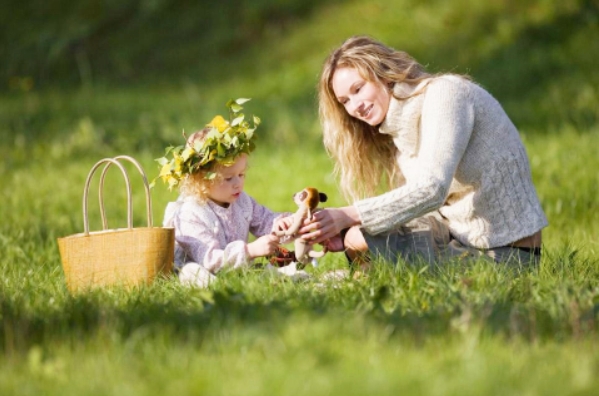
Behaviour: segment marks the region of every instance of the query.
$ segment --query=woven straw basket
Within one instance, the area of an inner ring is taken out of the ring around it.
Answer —
[[[128,156],[101,159],[92,167],[85,184],[83,196],[83,210],[84,232],[57,239],[67,286],[72,293],[101,286],[116,285],[132,286],[151,282],[158,275],[172,271],[174,256],[174,228],[153,227],[150,191],[148,182],[143,170],[137,161]],[[106,221],[103,196],[104,180],[107,170],[112,165],[118,167],[123,175],[126,183],[128,208],[127,215],[128,219],[127,228],[109,230]],[[141,174],[145,188],[148,227],[133,228],[131,189],[128,173],[119,160],[125,160],[134,164]],[[95,171],[104,164],[100,179],[99,198],[103,230],[93,232],[89,232],[88,205],[89,186]]]

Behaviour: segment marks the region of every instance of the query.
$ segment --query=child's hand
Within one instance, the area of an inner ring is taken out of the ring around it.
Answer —
[[[279,244],[279,237],[272,234],[268,234],[263,236],[248,244],[247,245],[247,252],[250,259],[253,259],[258,257],[262,257],[274,254]]]
[[[289,229],[293,223],[293,216],[285,216],[287,217],[282,217],[275,220],[273,226],[272,231],[275,232],[283,232]]]

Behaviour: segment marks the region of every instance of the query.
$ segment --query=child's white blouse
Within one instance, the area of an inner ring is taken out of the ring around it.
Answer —
[[[164,227],[175,227],[175,267],[180,268],[188,262],[195,262],[201,265],[211,272],[216,273],[224,268],[236,268],[250,264],[246,249],[249,233],[258,238],[271,232],[275,220],[290,214],[286,213],[276,213],[261,205],[243,191],[239,198],[227,208],[222,207],[209,200],[205,203],[199,203],[194,197],[179,197],[177,201],[168,203],[165,213]]]

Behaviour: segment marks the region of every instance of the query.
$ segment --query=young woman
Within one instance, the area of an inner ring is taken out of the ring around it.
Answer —
[[[541,250],[541,230],[548,224],[532,182],[527,156],[517,130],[500,105],[489,93],[466,77],[450,74],[431,75],[407,53],[395,50],[368,37],[351,37],[330,55],[324,64],[319,85],[319,107],[325,147],[334,160],[341,189],[352,204],[345,207],[321,210],[300,230],[306,240],[327,245],[332,251],[345,249],[350,257],[380,255],[393,262],[400,258],[411,262],[422,260],[431,263],[459,257],[486,257],[498,262],[538,263]],[[380,184],[387,186],[384,193],[377,189]]]

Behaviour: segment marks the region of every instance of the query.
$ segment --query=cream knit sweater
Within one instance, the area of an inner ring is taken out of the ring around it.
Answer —
[[[401,186],[379,196],[354,202],[359,213],[364,231],[373,235],[388,232],[405,223],[437,209],[448,221],[452,236],[465,245],[482,249],[504,246],[537,232],[548,224],[533,185],[526,152],[516,129],[498,102],[486,91],[476,84],[458,76],[444,75],[424,82],[425,89],[423,93],[406,100],[391,99],[389,110],[378,132],[391,135],[398,150],[397,160],[405,181]],[[398,94],[406,86],[398,83],[395,88]]]

